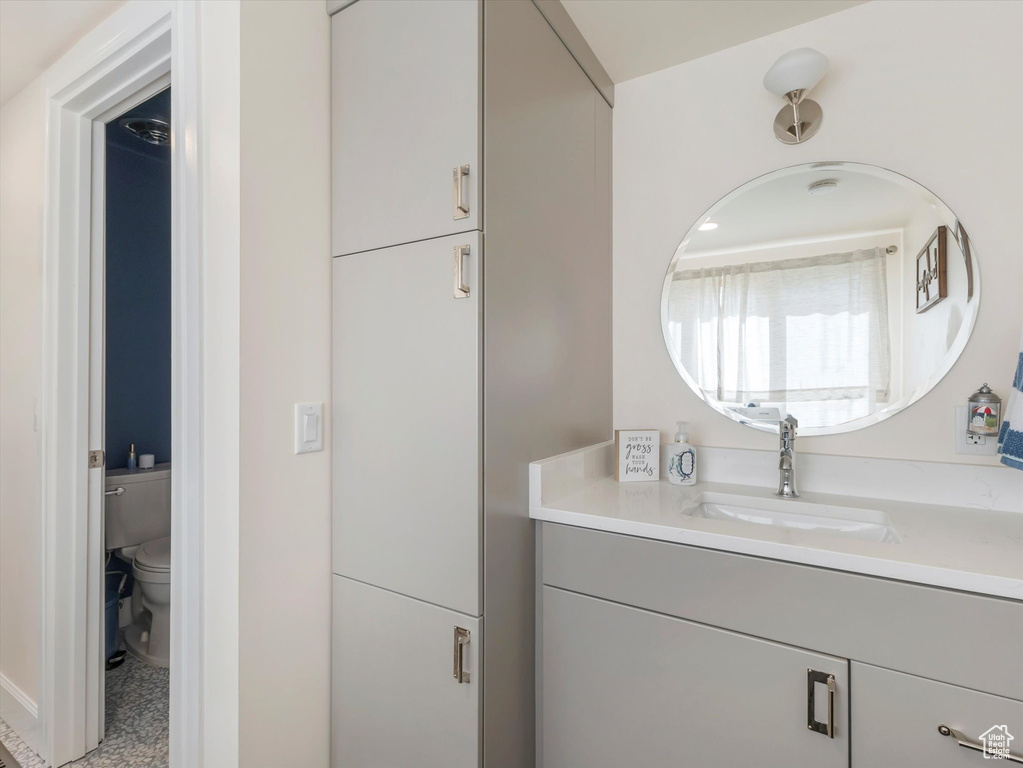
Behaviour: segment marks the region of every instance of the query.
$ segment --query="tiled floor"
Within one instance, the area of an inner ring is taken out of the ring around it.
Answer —
[[[13,758],[8,750],[4,747],[2,742],[0,742],[0,768],[19,768],[16,761]]]
[[[106,674],[106,737],[98,749],[70,765],[74,768],[165,768],[168,764],[168,746],[169,670],[147,665],[129,654],[122,665]],[[0,739],[24,768],[42,768],[43,762],[0,720]]]
[[[0,741],[7,749],[18,763],[21,768],[43,768],[43,762],[4,721],[0,719]]]

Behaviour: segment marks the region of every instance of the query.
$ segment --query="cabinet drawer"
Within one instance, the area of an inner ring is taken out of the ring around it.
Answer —
[[[852,694],[852,768],[880,768],[887,766],[910,768],[977,768],[989,764],[981,752],[959,746],[955,738],[939,734],[938,725],[945,725],[978,743],[989,730],[1001,726],[1017,738],[1009,743],[1012,754],[1023,756],[1023,702],[854,662],[850,666]],[[1008,761],[993,765],[1012,765]]]

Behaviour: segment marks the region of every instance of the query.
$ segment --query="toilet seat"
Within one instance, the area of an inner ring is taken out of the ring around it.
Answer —
[[[152,571],[170,571],[171,537],[166,537],[146,542],[141,545],[135,555],[134,560],[135,565],[145,570]]]
[[[171,543],[170,536],[143,543],[136,552],[133,563],[133,571],[136,578],[144,582],[156,584],[170,584],[170,565]]]
[[[133,568],[133,575],[136,581],[151,584],[171,584],[170,570],[151,570],[139,567],[137,563]]]

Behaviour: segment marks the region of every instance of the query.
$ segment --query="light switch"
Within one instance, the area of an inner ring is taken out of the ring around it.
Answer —
[[[319,451],[323,450],[323,431],[322,427],[323,409],[323,403],[297,403],[294,407],[295,421],[294,444],[294,453],[299,454]]]

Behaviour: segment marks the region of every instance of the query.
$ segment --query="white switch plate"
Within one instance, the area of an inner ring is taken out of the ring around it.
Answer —
[[[319,451],[323,450],[323,403],[296,403],[294,407],[294,453],[299,454]]]
[[[997,436],[975,436],[967,433],[968,423],[968,406],[958,404],[955,408],[955,453],[966,455],[997,455]]]

